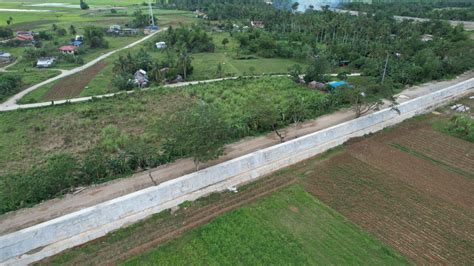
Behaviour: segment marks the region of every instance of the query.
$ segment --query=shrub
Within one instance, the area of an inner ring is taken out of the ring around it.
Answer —
[[[9,96],[14,94],[20,90],[21,80],[21,76],[13,74],[0,74],[0,100],[2,100]]]
[[[471,142],[474,142],[474,120],[470,117],[467,115],[457,115],[452,118],[448,129],[449,131],[450,132],[461,137],[462,138],[467,140]]]
[[[0,38],[8,38],[13,37],[13,30],[11,28],[5,27],[0,27]]]
[[[76,185],[77,179],[77,163],[76,159],[69,155],[65,154],[59,154],[51,157],[42,165],[31,170],[24,174],[16,174],[4,176],[0,178],[0,200],[2,202],[0,209],[1,213],[32,205],[51,198],[63,193],[68,189]]]

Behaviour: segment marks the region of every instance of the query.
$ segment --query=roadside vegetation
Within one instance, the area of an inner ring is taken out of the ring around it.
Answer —
[[[68,192],[78,186],[102,182],[170,162],[182,157],[193,157],[198,168],[200,163],[216,157],[222,152],[223,145],[247,136],[257,135],[273,131],[284,141],[284,136],[277,130],[291,123],[297,123],[335,110],[350,103],[343,90],[325,93],[299,85],[286,78],[260,78],[227,81],[211,84],[172,89],[160,89],[83,103],[37,109],[0,113],[0,163],[2,167],[0,181],[1,212],[33,205],[39,202]]]

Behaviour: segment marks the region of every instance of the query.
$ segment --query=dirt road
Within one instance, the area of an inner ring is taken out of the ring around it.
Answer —
[[[151,186],[195,171],[195,165],[191,159],[183,159],[172,163],[161,166],[148,172],[140,173],[128,178],[121,179],[98,185],[89,187],[74,195],[72,194],[67,195],[60,199],[49,200],[32,208],[24,209],[13,212],[0,216],[0,235],[8,233],[40,223],[65,214],[69,213]],[[283,130],[286,140],[293,139],[353,119],[355,116],[353,110],[345,109],[318,118],[307,122],[291,126]],[[247,154],[254,151],[280,143],[279,138],[273,133],[263,136],[244,139],[238,142],[226,146],[224,155],[218,159],[201,166],[201,168],[206,167]],[[438,90],[474,77],[474,72],[468,72],[453,80],[437,82],[433,82],[407,89],[398,95],[405,95],[398,98],[401,102],[409,99],[407,97],[414,98],[425,94],[428,92]]]

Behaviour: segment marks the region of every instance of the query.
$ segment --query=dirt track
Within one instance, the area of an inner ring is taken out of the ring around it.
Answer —
[[[150,179],[149,173],[140,173],[128,178],[116,180],[95,186],[89,187],[77,194],[69,194],[60,199],[53,199],[37,205],[31,208],[24,209],[9,213],[0,216],[0,235],[16,231],[90,206],[152,186],[156,183],[160,183],[195,171],[195,167],[192,159],[183,159],[170,164],[164,165],[152,170],[151,175],[154,182]],[[354,112],[351,110],[342,110],[295,126],[295,125],[289,127],[283,131],[287,140],[292,139],[350,120],[354,118]],[[236,143],[226,146],[224,155],[217,160],[208,163],[201,167],[206,167],[244,155],[254,151],[274,145],[279,143],[279,139],[273,132],[265,136],[244,139]],[[438,90],[470,78],[474,76],[474,72],[469,72],[456,79],[448,81],[434,82],[408,89],[401,94],[406,95],[412,98],[425,94],[429,91]],[[404,101],[407,99],[400,99]]]

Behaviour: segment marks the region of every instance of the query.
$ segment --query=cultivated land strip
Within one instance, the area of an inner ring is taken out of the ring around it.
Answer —
[[[4,234],[12,232],[88,207],[95,205],[102,202],[137,191],[195,171],[195,165],[191,159],[183,159],[170,164],[164,165],[145,173],[140,173],[128,178],[121,179],[95,186],[88,187],[78,194],[68,194],[64,198],[51,200],[45,202],[34,207],[11,212],[0,216],[0,234]],[[355,115],[353,111],[346,109],[305,122],[298,125],[294,125],[283,130],[287,140],[293,139],[346,121],[352,120]],[[233,144],[227,145],[225,149],[225,155],[214,161],[207,163],[204,167],[214,165],[279,143],[279,138],[272,133],[265,136],[253,138],[248,138]],[[427,91],[438,90],[471,78],[474,76],[474,72],[469,72],[454,80],[431,83],[406,90],[401,94],[408,95],[412,98],[426,94]]]

